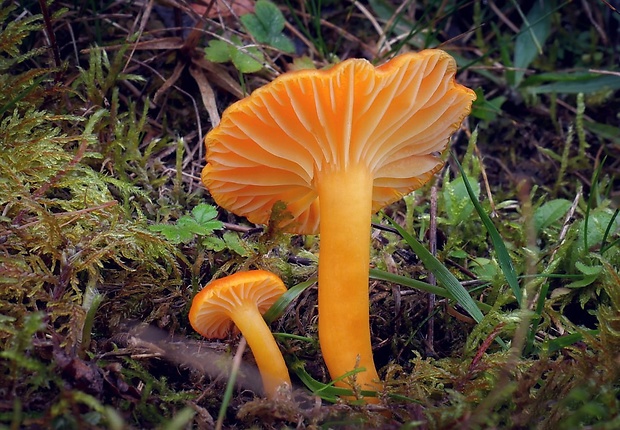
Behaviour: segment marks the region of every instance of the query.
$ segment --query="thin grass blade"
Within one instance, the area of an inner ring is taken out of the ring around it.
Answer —
[[[434,274],[436,278],[446,289],[451,295],[470,315],[477,323],[483,320],[484,316],[468,292],[447,268],[434,256],[416,239],[393,220],[385,215],[385,217],[399,233],[420,259],[426,268]]]
[[[271,306],[263,316],[268,325],[278,318],[284,311],[289,304],[298,297],[301,293],[318,281],[315,277],[311,279],[298,284],[290,288]]]
[[[300,360],[296,358],[293,358],[292,362],[289,363],[289,367],[298,377],[311,392],[324,400],[335,403],[340,396],[350,397],[354,396],[353,390],[334,386],[335,381],[325,384],[315,379],[306,371],[304,363]],[[365,370],[364,368],[358,368],[344,375],[338,379],[348,378],[348,377]],[[368,397],[376,397],[377,393],[374,391],[361,390],[361,394]]]
[[[490,218],[484,210],[476,197],[464,171],[456,156],[453,153],[452,156],[462,176],[470,198],[489,235],[496,253],[499,265],[508,283],[514,294],[518,304],[521,306],[522,298],[522,293],[512,261],[503,240]]]
[[[391,273],[376,269],[370,269],[370,276],[372,279],[381,280],[389,282],[424,291],[445,298],[456,301],[455,297],[445,288],[437,286],[421,281],[404,276]],[[489,311],[492,307],[488,304],[476,301],[477,307],[483,311]]]

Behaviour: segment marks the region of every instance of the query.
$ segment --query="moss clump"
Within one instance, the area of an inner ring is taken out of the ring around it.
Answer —
[[[13,411],[0,411],[0,421],[20,427],[50,420],[59,423],[71,416],[75,420],[74,406],[85,413],[104,410],[98,402],[103,399],[102,369],[93,360],[90,332],[94,318],[106,324],[97,324],[98,329],[111,331],[126,318],[156,319],[164,313],[153,297],[166,295],[182,299],[177,250],[168,242],[146,228],[146,219],[118,201],[112,191],[112,184],[129,196],[140,194],[140,190],[131,183],[108,177],[95,169],[102,157],[97,151],[100,130],[108,126],[109,111],[97,107],[79,116],[62,113],[61,99],[70,99],[76,95],[52,79],[56,70],[32,66],[41,50],[21,52],[20,45],[34,31],[40,30],[38,15],[25,20],[9,21],[11,7],[0,10],[0,87],[0,182],[0,350],[0,377],[1,397],[14,399]],[[127,300],[110,300],[120,295]],[[166,313],[172,303],[166,303]]]

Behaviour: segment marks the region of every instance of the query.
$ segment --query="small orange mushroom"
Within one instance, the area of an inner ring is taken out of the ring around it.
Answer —
[[[189,314],[190,325],[205,338],[225,338],[235,325],[246,339],[255,358],[262,380],[265,393],[270,398],[275,398],[280,390],[292,387],[287,367],[280,351],[262,315],[287,290],[281,279],[273,273],[261,269],[237,273],[211,282],[194,297]]]
[[[475,95],[473,91],[455,82],[456,64],[450,55],[440,50],[425,50],[418,53],[403,54],[376,68],[363,58],[346,60],[326,71],[306,70],[286,73],[225,110],[220,124],[208,133],[205,139],[208,163],[202,173],[202,180],[219,205],[256,223],[268,224],[274,204],[281,200],[294,218],[279,226],[293,233],[320,235],[319,280],[319,340],[323,355],[331,376],[336,379],[357,367],[366,369],[356,375],[356,382],[362,389],[377,389],[381,387],[372,354],[369,320],[368,278],[371,214],[423,185],[444,165],[438,154],[445,149],[451,135],[470,111]]]

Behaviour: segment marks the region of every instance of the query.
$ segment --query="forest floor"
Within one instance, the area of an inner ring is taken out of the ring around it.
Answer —
[[[42,0],[0,3],[0,429],[385,428],[620,429],[620,107],[620,3],[616,1],[387,1],[195,1],[74,2]],[[458,65],[457,82],[477,93],[471,112],[451,138],[443,168],[424,186],[373,215],[370,257],[370,323],[374,358],[383,387],[375,394],[333,387],[318,343],[317,278],[320,236],[283,233],[276,222],[257,226],[217,205],[200,179],[206,156],[204,139],[227,107],[291,70],[326,69],[348,58],[364,58],[379,66],[398,54],[437,47],[453,55]],[[268,322],[288,366],[294,390],[275,400],[264,397],[252,352],[234,331],[224,339],[205,339],[194,331],[187,318],[194,295],[212,280],[252,268],[275,272],[289,289],[269,311]]]

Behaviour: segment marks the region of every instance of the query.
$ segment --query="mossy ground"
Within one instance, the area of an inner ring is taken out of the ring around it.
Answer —
[[[212,428],[221,424],[226,428],[467,428],[612,429],[620,427],[620,267],[618,203],[620,18],[617,2],[446,2],[431,0],[416,2],[276,2],[280,13],[262,4],[273,26],[261,29],[259,19],[238,18],[252,2],[238,2],[229,10],[222,1],[205,8],[183,1],[171,4],[127,2],[1,2],[0,23],[0,428]],[[387,386],[378,406],[337,399],[329,388],[316,391],[329,381],[317,344],[315,276],[319,238],[285,235],[270,226],[255,226],[222,210],[210,211],[211,200],[199,179],[204,160],[203,138],[226,106],[289,69],[324,66],[348,57],[365,57],[379,63],[399,51],[439,46],[454,54],[460,66],[458,81],[479,92],[474,111],[450,144],[481,207],[474,207],[456,162],[448,156],[445,170],[431,183],[384,212],[427,247],[437,247],[436,256],[480,305],[485,317],[477,324],[460,303],[413,288],[407,279],[433,283],[433,275],[382,214],[375,217],[370,287],[374,357]],[[243,355],[240,376],[230,398],[224,393],[240,338],[214,342],[202,339],[188,325],[187,314],[192,295],[212,278],[250,268],[273,270],[298,292],[272,326],[290,367],[296,389],[292,398],[274,402],[263,399],[250,352]],[[481,220],[478,209],[487,214],[496,231]],[[519,307],[514,288],[524,292]],[[511,287],[509,266],[518,281]]]

